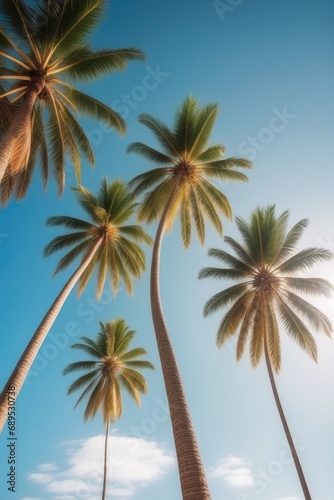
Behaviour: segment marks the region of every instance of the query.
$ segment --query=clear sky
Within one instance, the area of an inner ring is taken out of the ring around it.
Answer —
[[[220,111],[211,142],[224,142],[228,156],[244,156],[254,161],[248,184],[218,184],[230,200],[235,215],[247,218],[255,206],[276,203],[277,211],[290,210],[290,226],[305,216],[311,220],[300,245],[334,248],[333,209],[334,172],[332,162],[334,120],[333,3],[329,0],[297,0],[155,1],[113,0],[93,40],[95,48],[137,46],[146,53],[147,62],[130,64],[128,70],[84,89],[124,115],[129,130],[123,138],[90,120],[81,121],[95,148],[96,169],[83,164],[82,185],[95,192],[103,176],[127,180],[153,166],[125,151],[129,142],[140,141],[154,145],[152,136],[137,120],[138,113],[148,112],[171,124],[175,109],[190,92],[203,104],[219,102]],[[94,301],[94,283],[90,284],[79,300],[73,292],[64,306],[36,360],[30,376],[17,401],[17,447],[18,473],[16,494],[7,491],[8,455],[7,429],[0,438],[0,498],[26,500],[96,500],[101,497],[103,429],[101,416],[83,424],[84,404],[73,410],[77,397],[65,395],[73,376],[62,377],[63,368],[81,356],[68,347],[82,335],[95,337],[101,322],[122,316],[137,333],[136,345],[145,347],[157,370],[145,373],[150,387],[140,409],[126,396],[123,418],[113,426],[110,446],[108,499],[175,500],[181,498],[170,423],[149,308],[148,271],[135,283],[134,297],[128,297],[122,287],[114,300],[108,286],[99,304]],[[235,344],[233,340],[220,351],[215,346],[215,336],[221,313],[204,320],[201,312],[206,299],[227,285],[211,280],[197,281],[200,268],[217,263],[206,256],[209,247],[225,248],[223,241],[210,227],[204,248],[194,239],[189,251],[183,250],[177,223],[171,234],[166,236],[162,249],[161,284],[165,315],[181,371],[192,417],[208,478],[213,500],[302,500],[302,494],[272,396],[264,363],[252,371],[247,352],[240,363],[235,362]],[[45,227],[45,220],[52,215],[83,216],[70,189],[76,181],[68,164],[65,194],[59,199],[52,181],[44,195],[38,170],[27,196],[20,204],[13,200],[0,214],[1,286],[0,290],[1,388],[46,311],[73,269],[69,269],[51,278],[60,254],[43,260],[42,249],[59,231]],[[276,381],[314,500],[333,500],[334,387],[334,342],[318,335],[319,357],[318,366],[293,344],[282,330],[282,370]],[[334,281],[334,263],[319,266],[314,274]],[[316,303],[334,321],[333,301],[327,299]],[[224,223],[224,234],[239,238],[233,222]],[[147,228],[154,237],[156,225]],[[148,270],[151,250],[147,250]]]

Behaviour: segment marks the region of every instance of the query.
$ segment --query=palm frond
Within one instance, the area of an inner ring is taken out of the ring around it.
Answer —
[[[181,234],[183,246],[186,248],[188,248],[190,244],[191,238],[192,221],[191,216],[191,209],[190,202],[188,197],[183,197],[180,207],[180,216]]]
[[[215,187],[209,182],[204,179],[201,179],[201,186],[205,191],[207,195],[212,199],[214,203],[224,215],[226,217],[229,219],[232,219],[232,210],[229,202],[227,198],[220,190]]]
[[[248,278],[248,274],[245,274],[245,272],[240,270],[224,268],[206,267],[201,269],[199,273],[199,279],[209,278],[222,279],[227,279],[236,280]]]
[[[95,362],[97,361],[89,361],[85,360],[87,361],[80,361],[69,364],[63,371],[63,375],[70,373],[74,371],[83,370],[88,370],[92,368],[96,368],[97,363]]]
[[[244,262],[230,254],[224,251],[217,248],[211,248],[208,252],[208,256],[214,257],[227,264],[234,270],[243,272],[248,275],[252,276],[254,272],[253,268]]]
[[[279,329],[275,311],[271,303],[267,304],[266,323],[266,337],[265,341],[267,342],[270,360],[271,363],[277,374],[280,371],[281,363],[281,351]]]
[[[307,301],[292,292],[286,291],[284,295],[288,300],[295,310],[297,310],[304,318],[308,320],[309,324],[318,331],[323,331],[326,335],[330,337],[333,330],[332,324],[326,315],[322,313],[319,309],[314,306]]]
[[[247,266],[255,268],[257,267],[257,263],[253,260],[252,256],[246,248],[245,248],[235,240],[228,236],[224,236],[224,241],[229,244],[228,245],[232,247],[232,248],[238,256],[240,260],[246,264]]]
[[[302,219],[287,233],[285,237],[282,245],[279,249],[277,255],[273,261],[272,265],[276,265],[276,266],[282,262],[296,248],[296,245],[300,239],[305,229],[308,225],[308,219]]]
[[[204,244],[205,236],[205,224],[203,216],[200,205],[200,200],[197,194],[195,189],[191,186],[190,187],[189,200],[197,234],[202,245]]]
[[[178,159],[180,158],[180,152],[176,148],[174,142],[174,136],[171,130],[164,124],[159,120],[155,118],[148,114],[141,114],[138,118],[139,121],[153,132],[156,138],[165,151],[168,157],[169,155],[173,158]]]
[[[208,147],[199,155],[198,155],[196,159],[196,163],[200,164],[200,165],[217,160],[221,159],[222,156],[225,152],[225,146],[222,144],[217,144]]]
[[[171,165],[175,164],[175,159],[163,153],[140,142],[135,142],[130,144],[127,148],[127,153],[136,153],[144,158],[154,162],[154,163]],[[131,181],[132,183],[135,179]],[[141,174],[144,175],[146,174]]]
[[[135,225],[129,225],[125,226],[121,226],[118,228],[118,232],[123,235],[129,237],[134,240],[137,241],[148,244],[148,245],[152,245],[153,241],[151,237],[147,234],[141,226]]]
[[[216,342],[218,347],[221,348],[225,342],[227,340],[234,335],[238,327],[242,321],[248,309],[250,299],[252,296],[252,291],[246,291],[237,299],[226,313],[220,323],[217,332],[217,338]]]
[[[207,193],[206,189],[202,187],[201,181],[199,181],[196,186],[196,191],[199,196],[203,210],[206,215],[215,228],[219,235],[222,235],[223,226],[220,218],[216,210],[215,205],[212,199]]]
[[[266,325],[264,307],[260,302],[257,306],[254,316],[250,342],[250,355],[251,363],[253,368],[257,367],[261,359],[264,347],[265,331],[265,323]]]
[[[307,248],[299,252],[285,261],[276,268],[276,271],[283,273],[295,273],[295,272],[308,270],[318,263],[331,260],[333,257],[333,253],[326,249],[311,247],[312,248]]]
[[[63,226],[70,229],[75,229],[90,230],[95,227],[95,226],[88,222],[81,219],[74,218],[69,216],[52,216],[47,219],[46,224],[47,225],[51,227],[54,227]]]
[[[281,298],[277,300],[280,312],[280,318],[287,332],[297,343],[300,347],[304,350],[317,362],[317,347],[314,338],[304,323],[294,312]]]
[[[62,59],[61,63],[48,72],[52,75],[65,71],[71,77],[84,82],[92,81],[109,75],[117,71],[121,71],[125,70],[128,61],[140,60],[144,61],[144,55],[142,51],[135,48],[113,49],[105,49],[94,51],[87,46],[83,46],[72,51],[67,57]]]
[[[47,65],[51,58],[54,60],[65,56],[72,51],[74,47],[81,45],[86,41],[87,37],[94,29],[104,16],[105,0],[72,0],[72,2],[65,1],[62,6],[58,11],[56,15],[49,17],[49,39],[48,58],[45,60]],[[45,39],[42,41],[45,43]]]
[[[204,316],[208,316],[210,314],[223,307],[234,300],[238,298],[242,295],[247,291],[249,287],[248,283],[242,283],[235,285],[224,290],[216,294],[209,299],[206,303],[204,307],[203,314]]]
[[[218,104],[208,104],[201,109],[197,115],[193,135],[190,139],[188,147],[188,153],[191,158],[196,158],[202,153],[206,146],[210,136],[212,129],[217,117],[218,111]]]
[[[165,206],[175,184],[175,180],[174,177],[169,177],[166,179],[154,189],[146,195],[138,213],[138,221],[145,221],[149,224],[155,220],[162,212]]]
[[[107,125],[123,135],[126,129],[125,122],[121,116],[114,110],[98,100],[72,87],[68,89],[67,96],[75,108],[82,114],[95,119]]]
[[[186,154],[189,152],[195,138],[196,131],[194,125],[197,121],[198,109],[198,104],[197,100],[188,95],[181,105],[177,110],[175,116],[175,127],[174,125],[175,132],[174,134],[176,147],[180,154]]]
[[[85,239],[87,239],[87,234],[84,230],[79,232],[73,233],[55,237],[48,243],[44,249],[44,256],[46,257],[51,255],[55,252],[63,249],[69,246],[75,245]]]
[[[254,319],[255,315],[258,305],[258,298],[257,294],[253,291],[251,291],[248,296],[248,301],[249,299],[247,310],[241,325],[238,338],[236,352],[236,358],[238,362],[243,355],[246,344],[254,323]]]
[[[314,278],[292,277],[285,277],[284,280],[286,286],[290,289],[298,291],[303,293],[307,295],[323,295],[330,298],[334,290],[333,286],[328,280],[320,278]]]

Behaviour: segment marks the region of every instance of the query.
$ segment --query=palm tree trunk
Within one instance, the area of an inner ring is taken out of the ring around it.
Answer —
[[[40,324],[25,350],[8,380],[0,396],[0,434],[7,419],[8,411],[8,392],[11,392],[10,387],[17,397],[38,352],[41,347],[43,342],[57,317],[67,297],[93,258],[102,240],[99,238],[85,259],[74,272],[53,303]]]
[[[106,429],[105,444],[104,457],[104,474],[103,483],[102,500],[106,500],[107,477],[107,471],[108,453],[108,449],[109,429],[109,417],[107,422]]]
[[[275,382],[272,368],[269,356],[267,341],[265,336],[264,342],[265,358],[270,381],[276,404],[286,436],[294,462],[301,486],[304,496],[305,500],[312,500],[304,475],[302,467],[288,426],[278,393]]]
[[[161,244],[165,228],[166,217],[178,188],[179,180],[177,180],[164,209],[157,231],[152,254],[150,291],[152,314],[153,321],[162,368],[165,384],[177,456],[180,480],[183,500],[207,500],[211,498],[191,419],[184,391],[178,366],[175,357],[165,322],[161,303],[159,277]]]
[[[29,90],[26,94],[22,102],[13,117],[7,132],[0,142],[0,184],[5,173],[18,137],[19,137],[20,133],[24,127],[28,127],[31,119],[32,110],[38,96],[43,89],[45,84],[45,77],[41,75],[32,79]],[[30,147],[27,147],[27,151],[29,151]],[[26,147],[25,143],[22,147]]]

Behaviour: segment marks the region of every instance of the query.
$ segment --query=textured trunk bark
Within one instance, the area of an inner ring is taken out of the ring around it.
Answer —
[[[72,275],[57,297],[44,317],[17,364],[6,384],[0,396],[0,434],[7,419],[8,411],[8,393],[14,391],[16,399],[38,352],[41,347],[43,342],[52,326],[69,294],[92,259],[98,248],[101,243],[102,239],[99,239],[94,246],[86,258]],[[12,391],[8,388],[13,388]]]
[[[14,116],[6,134],[0,142],[0,184],[5,173],[17,139],[24,127],[29,125],[31,118],[32,111],[38,95],[43,90],[45,83],[45,77],[37,77],[31,82],[31,86],[17,111]]]
[[[265,336],[264,342],[265,358],[270,381],[276,404],[286,436],[290,449],[294,462],[304,496],[305,500],[312,500],[304,475],[300,461],[288,426],[278,393],[275,382],[272,368],[269,356],[267,341]]]
[[[102,500],[106,500],[107,479],[107,472],[108,452],[108,447],[109,429],[109,418],[106,427],[105,445],[104,454],[104,472],[103,483]]]
[[[207,500],[211,498],[191,419],[189,412],[178,366],[175,357],[165,322],[161,303],[159,278],[160,258],[161,245],[165,227],[166,217],[178,187],[179,180],[177,180],[169,199],[165,207],[158,227],[153,249],[152,257],[150,291],[152,314],[153,321],[162,368],[165,384],[177,456],[180,480],[183,500]]]

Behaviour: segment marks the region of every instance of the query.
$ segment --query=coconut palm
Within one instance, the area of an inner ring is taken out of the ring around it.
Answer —
[[[209,138],[218,113],[218,105],[211,104],[201,108],[195,98],[187,97],[176,113],[174,127],[170,128],[159,120],[147,114],[140,115],[139,121],[151,130],[161,147],[161,152],[138,141],[130,145],[127,151],[136,153],[162,166],[134,178],[130,183],[135,195],[139,195],[152,187],[146,194],[139,210],[139,220],[149,223],[160,217],[154,245],[152,259],[150,293],[153,320],[166,388],[177,454],[183,499],[188,500],[201,500],[210,498],[206,479],[188,409],[180,375],[164,319],[160,296],[159,273],[162,238],[166,228],[171,229],[175,216],[180,213],[182,240],[185,247],[189,247],[193,223],[202,245],[205,238],[205,215],[219,233],[223,233],[220,214],[231,217],[231,207],[225,195],[210,182],[210,178],[228,181],[247,181],[246,176],[235,169],[239,167],[250,167],[250,161],[238,158],[223,159],[224,148],[223,144],[208,145]]]
[[[89,139],[77,120],[76,115],[84,115],[97,119],[121,133],[125,132],[125,123],[121,116],[109,107],[73,86],[72,82],[88,82],[97,80],[116,71],[125,69],[128,61],[143,59],[143,53],[135,48],[93,50],[87,40],[102,18],[107,4],[107,0],[64,0],[60,1],[38,0],[28,3],[21,0],[0,0],[0,101],[0,109],[6,108],[0,119],[0,178],[2,203],[6,203],[13,192],[20,198],[25,194],[29,185],[37,159],[40,160],[43,183],[47,184],[50,163],[60,194],[64,188],[65,176],[65,160],[68,155],[80,182],[81,156],[94,165],[94,155]]]
[[[77,402],[75,408],[86,396],[88,400],[84,415],[84,420],[95,417],[98,410],[102,410],[103,420],[106,427],[104,459],[104,470],[102,500],[106,500],[109,423],[121,418],[123,410],[122,389],[126,390],[139,406],[141,405],[140,394],[147,393],[147,384],[145,378],[137,369],[147,368],[154,369],[154,367],[150,362],[140,359],[147,351],[142,348],[136,348],[129,350],[129,346],[135,336],[135,331],[129,329],[124,319],[116,318],[115,320],[105,323],[100,322],[100,329],[96,342],[86,337],[81,337],[82,343],[76,343],[70,347],[79,350],[89,355],[90,359],[72,363],[65,368],[64,375],[76,371],[85,371],[86,373],[73,382],[68,390],[68,394],[78,390],[84,389]]]
[[[309,491],[276,388],[273,372],[279,373],[281,362],[279,322],[294,341],[317,362],[317,348],[315,340],[310,329],[323,332],[331,337],[332,326],[329,320],[321,311],[304,299],[301,295],[329,296],[334,288],[326,279],[296,276],[300,272],[311,269],[315,264],[332,258],[332,253],[325,249],[312,247],[296,252],[297,244],[308,223],[306,219],[299,221],[291,230],[287,231],[288,210],[277,216],[274,205],[265,208],[257,208],[251,215],[249,222],[239,218],[235,219],[243,240],[243,245],[227,236],[223,239],[235,252],[236,256],[222,250],[214,248],[209,250],[209,255],[217,258],[228,266],[223,268],[207,267],[200,271],[199,278],[235,279],[238,283],[216,294],[207,301],[204,308],[204,316],[208,315],[227,305],[231,305],[221,320],[217,333],[217,344],[219,348],[239,330],[236,351],[237,360],[240,360],[249,338],[251,366],[256,367],[264,355],[274,397],[295,464],[305,499],[311,499]]]
[[[59,262],[55,272],[57,273],[70,265],[78,256],[82,255],[81,262],[55,300],[40,324],[16,366],[5,387],[0,397],[0,432],[6,420],[8,401],[6,387],[15,386],[17,396],[33,362],[44,340],[61,309],[64,302],[76,283],[78,283],[78,296],[82,293],[95,270],[97,271],[97,285],[96,290],[97,300],[101,296],[107,276],[110,276],[113,291],[115,295],[121,279],[127,292],[132,294],[133,290],[132,277],[139,278],[145,267],[145,257],[143,251],[136,241],[151,244],[151,239],[140,226],[125,224],[134,212],[137,205],[127,187],[121,180],[115,181],[109,184],[105,178],[101,185],[100,191],[96,197],[83,187],[74,188],[79,203],[89,217],[89,221],[66,216],[58,216],[50,217],[47,221],[48,226],[63,226],[73,231],[68,234],[56,237],[46,246],[44,253],[46,257],[61,249],[72,248]]]

